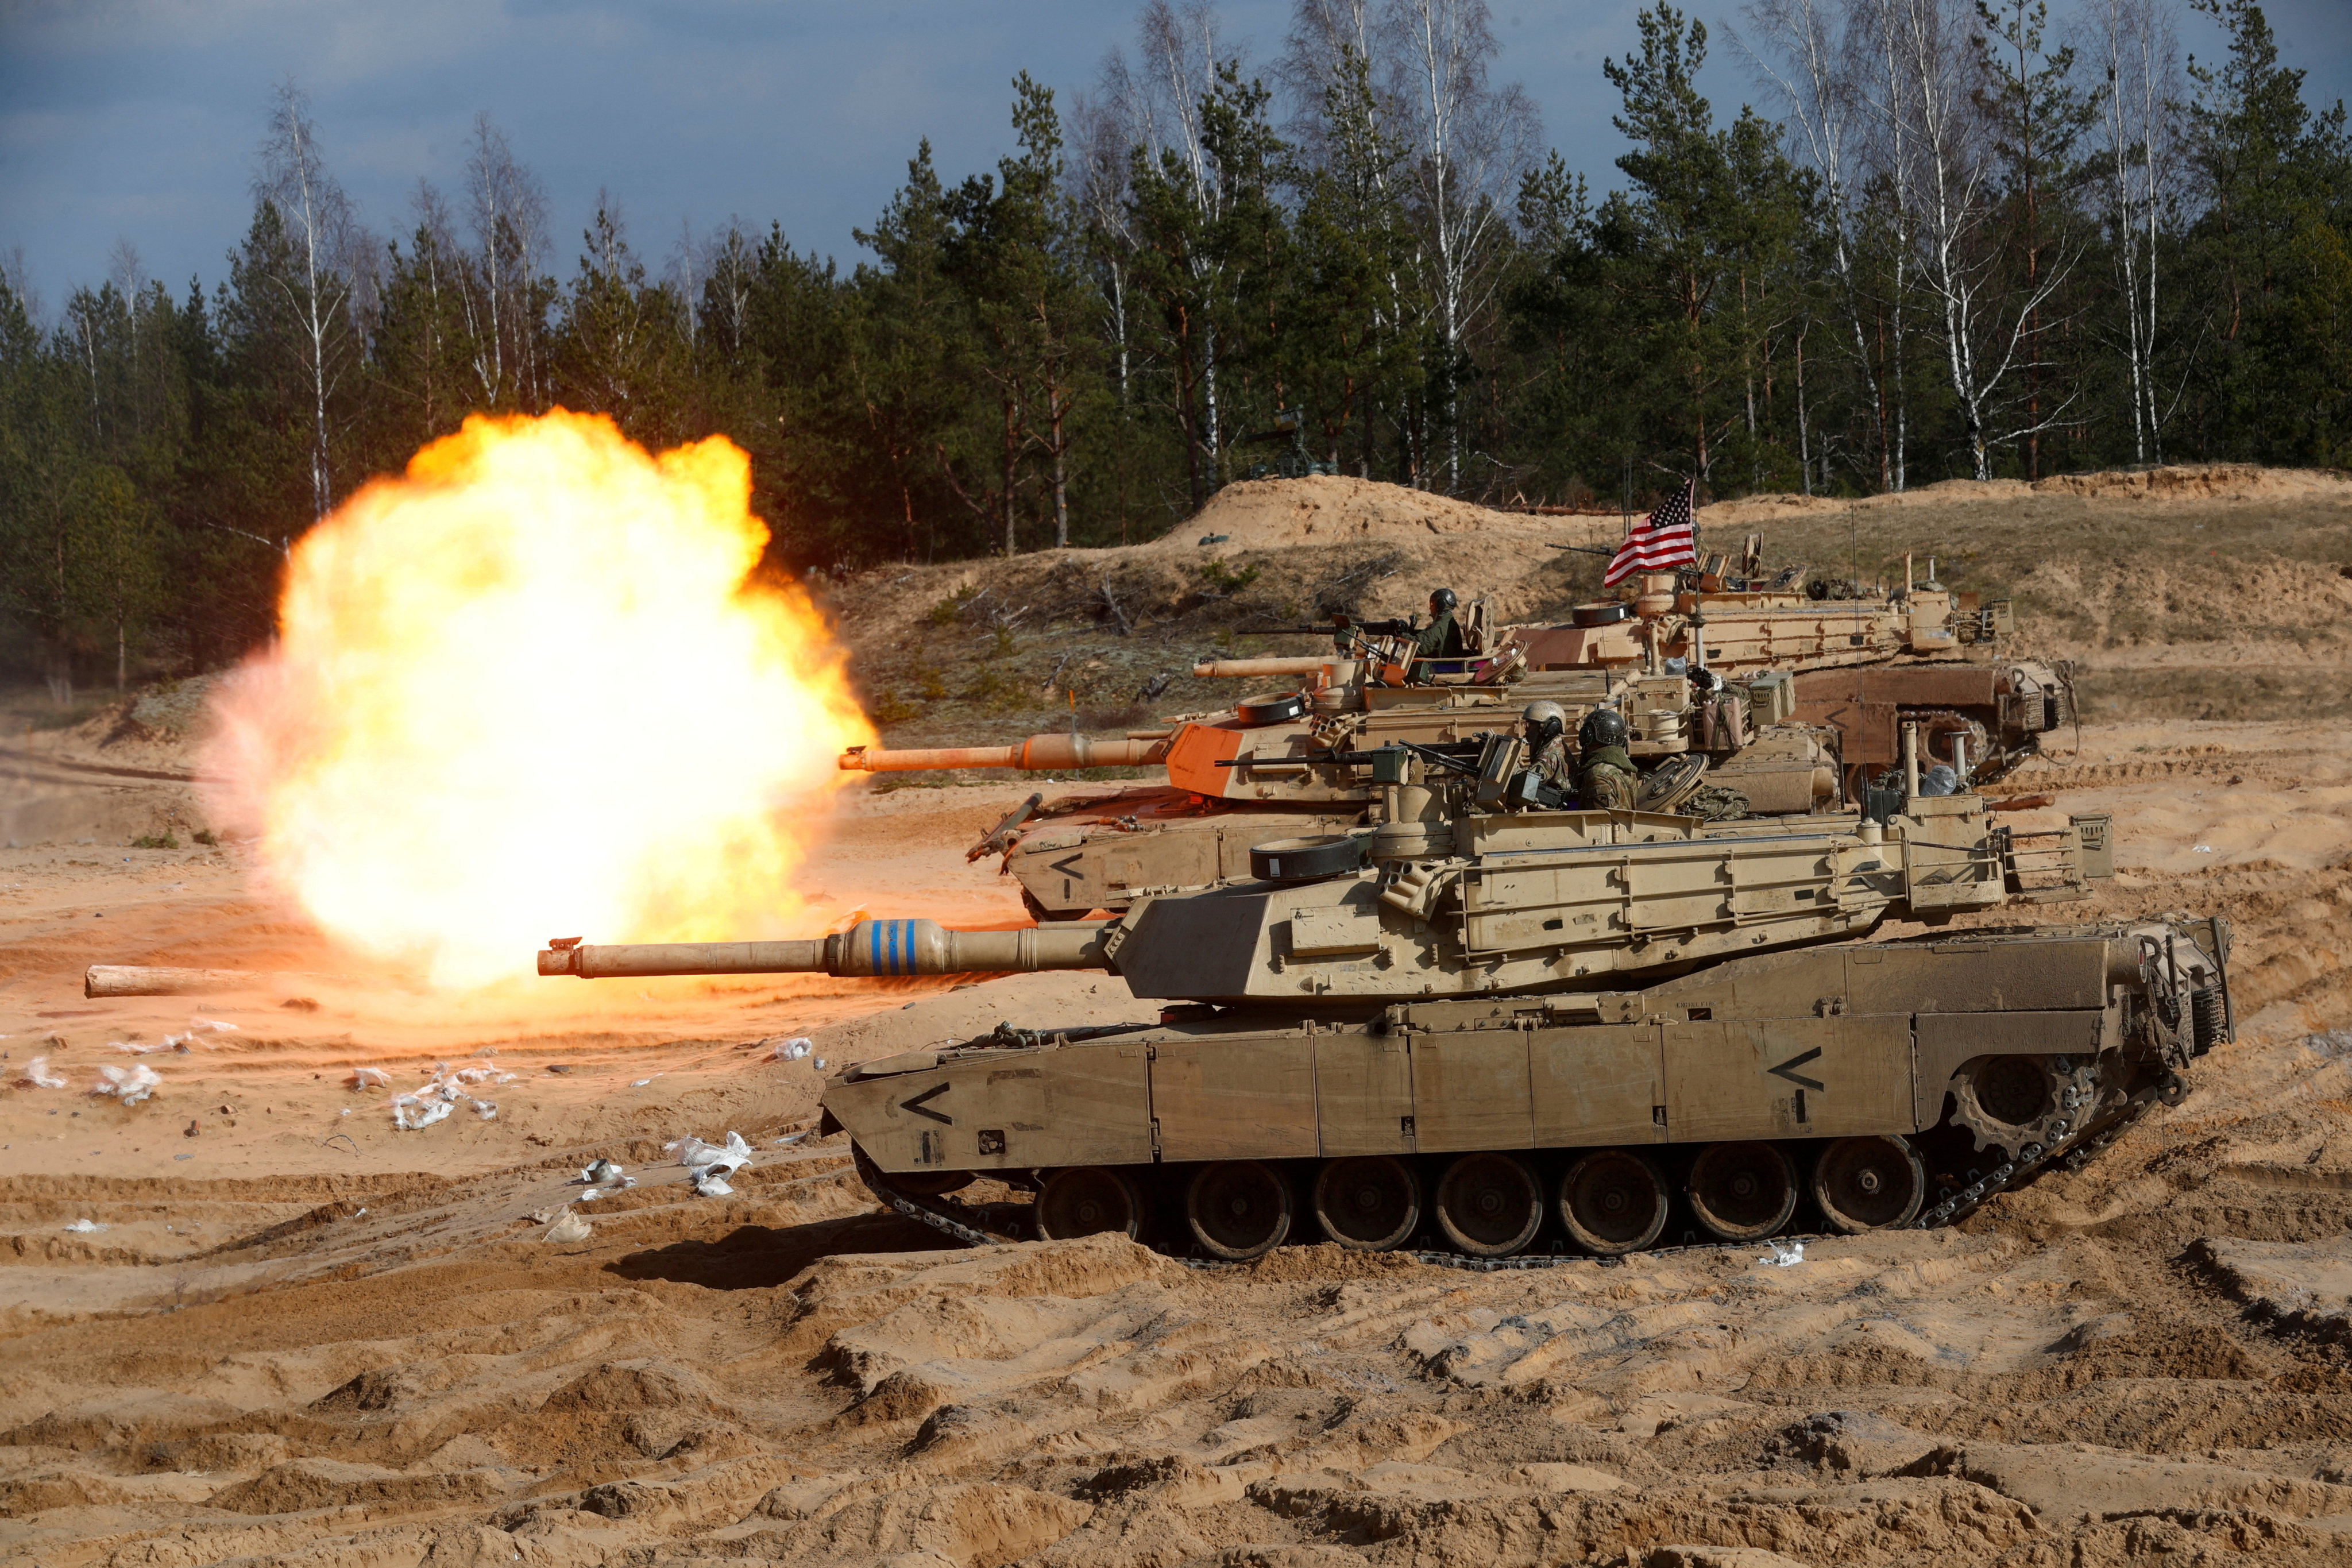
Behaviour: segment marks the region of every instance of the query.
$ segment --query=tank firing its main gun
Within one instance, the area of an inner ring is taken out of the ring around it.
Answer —
[[[968,1243],[1116,1232],[1215,1259],[1257,1258],[1297,1235],[1369,1252],[1411,1246],[1491,1258],[1525,1251],[1549,1227],[1577,1252],[1615,1257],[1656,1245],[1675,1214],[1708,1237],[1748,1243],[1786,1228],[1808,1195],[1822,1225],[1843,1231],[1947,1224],[2057,1158],[2095,1153],[2137,1117],[2188,1092],[2179,1070],[2231,1035],[2227,922],[2177,914],[2118,924],[1854,942],[1890,915],[1937,924],[1957,911],[2083,897],[2111,868],[2104,818],[2036,835],[1995,827],[1975,797],[1919,795],[1916,748],[1884,819],[1803,818],[1727,829],[1656,813],[1486,811],[1487,766],[1467,778],[1454,747],[1388,747],[1375,763],[1390,807],[1375,830],[1255,847],[1250,881],[1139,900],[1118,919],[1017,931],[950,931],[927,921],[868,921],[808,942],[596,947],[566,941],[540,954],[541,973],[585,976],[793,972],[880,977],[1056,969],[1109,970],[1138,996],[1174,1002],[1156,1025],[1020,1028],[856,1065],[827,1082],[824,1125],[849,1131],[860,1177],[896,1210]],[[1034,1204],[971,1207],[948,1196],[985,1174],[1036,1194]]]

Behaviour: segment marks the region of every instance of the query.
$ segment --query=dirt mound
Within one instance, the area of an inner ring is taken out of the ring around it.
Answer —
[[[1749,525],[1813,514],[1831,514],[1857,510],[1926,510],[2024,500],[2032,497],[2075,498],[2108,503],[2315,503],[2336,506],[2352,502],[2352,475],[2331,469],[2280,469],[2248,464],[2210,464],[2058,475],[2033,481],[1948,479],[1863,498],[1830,498],[1780,494],[1747,497],[1701,507],[1699,527]]]
[[[2079,495],[2111,500],[2189,500],[2265,501],[2323,500],[2338,503],[2352,497],[2352,477],[2335,469],[2280,469],[2248,464],[2169,466],[2152,468],[2053,476],[2032,483],[2034,493]]]
[[[1529,535],[1559,524],[1393,484],[1340,476],[1318,476],[1300,479],[1241,481],[1224,486],[1197,515],[1142,549],[1158,553],[1199,553],[1204,549],[1236,553],[1247,551],[1369,543],[1425,543],[1433,539],[1488,534]]]

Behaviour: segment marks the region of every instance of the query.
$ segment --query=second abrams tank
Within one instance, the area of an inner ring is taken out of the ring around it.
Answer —
[[[1295,1239],[1371,1250],[1419,1246],[1492,1260],[1547,1245],[1607,1257],[1685,1238],[1756,1240],[1798,1224],[1847,1231],[1946,1222],[2052,1160],[2084,1158],[2149,1107],[2186,1092],[2178,1070],[2231,1033],[2225,921],[2186,917],[1862,942],[1887,916],[1937,922],[1961,910],[2078,899],[2108,869],[2103,818],[2035,835],[1995,826],[1975,797],[1906,798],[1884,821],[1820,818],[1717,826],[1644,814],[1487,810],[1473,783],[1433,782],[1392,758],[1391,790],[1427,794],[1375,832],[1257,847],[1254,879],[1202,892],[1140,900],[1119,919],[1012,931],[956,932],[925,921],[866,921],[812,942],[550,948],[541,973],[583,976],[798,972],[876,975],[1101,968],[1165,1006],[1156,1023],[1091,1028],[1017,1027],[850,1068],[826,1085],[824,1125],[849,1131],[861,1175],[890,1205],[968,1242],[1122,1231],[1173,1251],[1238,1261]],[[1034,1203],[972,1206],[951,1196],[984,1175],[1034,1194]]]
[[[1753,581],[1762,542],[1750,539],[1745,575],[1726,576],[1720,559],[1702,573],[1649,574],[1625,585],[1626,600],[1578,606],[1569,623],[1492,627],[1483,599],[1465,607],[1469,658],[1416,661],[1396,623],[1280,629],[1340,637],[1336,656],[1208,660],[1196,676],[1290,682],[1217,714],[1193,714],[1115,740],[1044,733],[1010,745],[918,750],[856,747],[839,758],[843,769],[883,773],[982,767],[1055,772],[1100,766],[1160,767],[1165,782],[1048,804],[1042,795],[973,848],[971,858],[997,854],[1034,918],[1060,921],[1123,909],[1144,894],[1201,888],[1240,874],[1254,844],[1368,825],[1376,792],[1360,770],[1328,765],[1328,754],[1395,742],[1451,742],[1512,724],[1529,701],[1556,701],[1574,724],[1594,708],[1615,709],[1629,723],[1628,752],[1638,765],[1704,754],[1709,786],[1736,793],[1758,816],[1833,809],[1894,763],[1900,723],[1919,721],[1924,758],[1979,784],[2000,777],[2073,715],[2070,676],[2035,664],[1958,662],[1967,649],[1987,650],[2013,629],[2006,600],[1983,606],[1929,580],[1884,593],[1805,581],[1803,566]]]

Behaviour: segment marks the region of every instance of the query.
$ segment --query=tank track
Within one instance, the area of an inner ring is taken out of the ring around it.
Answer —
[[[1902,1229],[1936,1229],[1959,1222],[1997,1194],[2056,1162],[2074,1171],[2120,1137],[2162,1099],[2168,1085],[2162,1081],[2131,1095],[2110,1117],[2089,1124],[2046,1147],[2032,1142],[1967,1186],[1927,1208]],[[1025,1223],[946,1196],[920,1197],[899,1192],[863,1150],[852,1142],[856,1173],[877,1199],[896,1212],[973,1247],[1027,1240]],[[1623,1258],[1594,1258],[1581,1253],[1531,1254],[1498,1258],[1477,1258],[1453,1252],[1399,1248],[1395,1254],[1427,1265],[1483,1273],[1543,1268],[1576,1262],[1597,1262],[1605,1267],[1622,1263]],[[1757,1244],[1713,1241],[1650,1247],[1637,1258]],[[1213,1269],[1248,1267],[1244,1264],[1163,1254],[1192,1268]],[[1839,1232],[1780,1235],[1772,1241],[1837,1239]]]
[[[961,1203],[948,1195],[917,1197],[896,1189],[863,1148],[852,1141],[851,1149],[857,1175],[878,1200],[903,1216],[919,1222],[973,1247],[1024,1241],[1025,1226],[1018,1222],[1009,1226],[998,1222],[995,1234],[987,1228],[996,1217],[985,1210]]]

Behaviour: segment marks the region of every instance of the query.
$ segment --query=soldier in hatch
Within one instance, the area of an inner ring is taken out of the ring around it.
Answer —
[[[1640,779],[1626,746],[1629,733],[1625,719],[1613,709],[1602,708],[1587,714],[1579,728],[1578,742],[1580,762],[1576,792],[1580,805],[1587,810],[1632,810]]]
[[[1414,636],[1415,680],[1420,679],[1424,666],[1433,661],[1463,659],[1469,657],[1467,646],[1454,614],[1458,599],[1453,589],[1442,587],[1432,594],[1429,602],[1431,623]]]
[[[1521,716],[1528,764],[1541,779],[1567,794],[1574,789],[1574,752],[1567,733],[1565,710],[1557,702],[1540,700],[1528,705]]]

